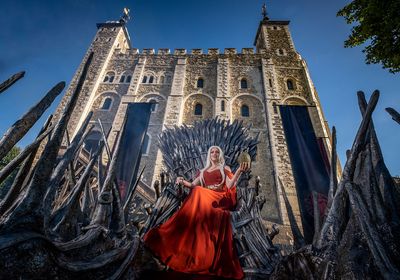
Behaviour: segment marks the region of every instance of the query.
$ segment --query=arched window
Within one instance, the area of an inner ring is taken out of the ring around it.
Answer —
[[[246,105],[242,105],[241,108],[241,116],[245,117],[249,117],[250,115],[249,111],[249,107]]]
[[[122,75],[119,82],[122,83],[126,82],[125,81],[125,77],[126,76]]]
[[[286,99],[285,99],[284,103],[288,105],[300,106],[307,105],[307,102],[301,99],[302,98],[294,97],[290,97]]]
[[[113,82],[115,74],[112,72],[108,72],[104,78],[103,82],[106,83],[106,82],[111,83]]]
[[[241,78],[240,87],[242,89],[247,89],[248,87],[247,81],[244,77],[242,80]]]
[[[111,108],[112,100],[112,99],[108,97],[106,98],[105,99],[101,107],[102,110],[109,110]]]
[[[150,143],[150,139],[148,134],[146,134],[143,141],[142,146],[141,152],[145,155],[148,154]]]
[[[203,78],[199,78],[197,81],[197,88],[203,88],[204,86],[204,82]]]
[[[294,85],[292,80],[288,79],[287,82],[287,89],[290,90],[294,90]]]
[[[194,115],[202,115],[202,108],[203,108],[202,104],[198,103],[195,105],[195,108]]]
[[[126,83],[130,83],[131,81],[132,76],[130,75],[129,74],[126,78]]]
[[[86,138],[84,141],[83,147],[86,152],[91,153],[93,153],[97,151],[99,142],[102,138],[102,136],[101,132],[97,131],[92,131]]]
[[[150,76],[149,81],[150,84],[153,83],[154,79],[154,77],[152,76]]]
[[[162,84],[164,83],[164,78],[165,80],[164,76],[160,76],[160,78],[159,83]]]
[[[142,83],[146,83],[147,81],[147,76],[144,76],[142,80]]]
[[[157,105],[158,105],[156,100],[155,99],[151,99],[150,101],[149,99],[149,103],[153,104],[151,106],[151,112],[155,112],[157,109]]]
[[[225,111],[225,102],[223,99],[221,102],[221,111]]]

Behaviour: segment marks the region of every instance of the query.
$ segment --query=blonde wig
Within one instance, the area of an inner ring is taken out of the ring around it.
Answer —
[[[204,171],[205,171],[211,167],[211,153],[212,149],[217,148],[219,151],[219,156],[218,161],[219,165],[219,169],[221,173],[223,179],[221,184],[225,182],[225,174],[224,170],[225,164],[224,154],[222,150],[219,146],[212,146],[208,149],[206,163],[204,168],[200,170],[200,177],[201,183],[204,187],[205,186],[204,175]]]

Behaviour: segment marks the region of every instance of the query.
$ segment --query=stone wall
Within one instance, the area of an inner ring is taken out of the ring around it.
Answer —
[[[156,109],[151,115],[149,127],[147,133],[150,145],[143,155],[140,169],[146,165],[143,177],[143,190],[155,182],[163,168],[162,156],[158,148],[158,135],[167,127],[184,124],[191,125],[194,121],[217,117],[228,120],[242,120],[245,126],[251,125],[250,136],[259,137],[257,160],[252,164],[252,173],[260,177],[261,187],[260,192],[268,199],[261,213],[266,221],[283,224],[285,236],[279,235],[278,240],[287,240],[288,218],[282,195],[284,187],[301,228],[300,210],[298,205],[296,188],[278,105],[287,104],[299,104],[311,106],[309,110],[317,137],[323,137],[329,152],[329,130],[324,118],[317,94],[312,82],[305,63],[296,51],[286,22],[263,20],[256,37],[257,53],[251,48],[242,49],[241,53],[229,47],[222,53],[217,49],[209,49],[206,54],[200,49],[193,49],[189,55],[185,49],[177,49],[171,53],[169,49],[159,49],[157,53],[152,49],[137,50],[131,47],[125,28],[115,23],[101,24],[95,38],[86,55],[94,49],[95,55],[87,80],[82,90],[80,100],[70,124],[70,133],[74,132],[90,109],[95,111],[93,121],[101,119],[109,136],[108,141],[111,147],[114,146],[125,116],[127,103],[157,101]],[[75,86],[82,67],[81,64],[66,94],[56,112],[57,117]],[[100,108],[107,97],[113,100],[110,108],[106,110]],[[196,104],[202,104],[202,115],[194,115]],[[249,109],[249,116],[242,116],[241,108],[245,104]],[[109,74],[114,76],[114,80],[110,82],[103,79]],[[203,87],[197,87],[198,78],[204,79]],[[246,79],[247,87],[242,89],[240,81]],[[293,83],[293,89],[288,88],[288,79]],[[125,80],[130,75],[130,81]]]

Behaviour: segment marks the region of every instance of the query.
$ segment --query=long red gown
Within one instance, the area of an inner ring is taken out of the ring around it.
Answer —
[[[224,183],[222,190],[217,191],[198,186],[194,187],[191,192],[183,203],[180,209],[163,224],[152,229],[144,236],[144,242],[160,260],[171,268],[176,271],[194,274],[198,274],[215,275],[228,278],[242,279],[244,275],[237,256],[236,249],[233,242],[230,211],[236,206],[236,187],[228,189]],[[222,177],[219,170],[214,170],[210,172],[204,171],[204,178],[206,186],[222,183]],[[234,175],[225,169],[225,173],[230,179]]]

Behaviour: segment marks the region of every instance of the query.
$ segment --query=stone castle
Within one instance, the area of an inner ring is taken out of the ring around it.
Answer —
[[[270,20],[265,13],[255,33],[254,48],[244,48],[240,51],[231,48],[202,50],[168,49],[144,49],[140,51],[132,45],[124,20],[114,21],[97,24],[97,32],[55,115],[60,113],[75,87],[84,63],[90,52],[95,52],[89,73],[81,92],[79,101],[69,125],[69,135],[74,136],[89,111],[94,111],[92,122],[95,126],[85,144],[86,149],[90,149],[101,137],[98,118],[103,124],[111,148],[120,131],[128,102],[153,102],[152,112],[143,150],[141,165],[146,165],[138,192],[137,203],[154,202],[154,194],[153,183],[158,179],[163,167],[161,154],[157,146],[157,136],[167,127],[184,124],[189,125],[196,121],[216,117],[227,120],[242,120],[245,126],[251,125],[249,132],[253,137],[259,134],[259,141],[256,161],[252,163],[252,174],[259,176],[262,185],[261,194],[265,196],[266,202],[262,210],[263,218],[267,221],[280,224],[285,229],[289,223],[286,209],[282,195],[282,187],[286,192],[301,228],[300,212],[294,178],[279,109],[279,105],[307,105],[316,137],[321,139],[327,153],[331,151],[330,132],[323,114],[318,95],[312,82],[306,63],[295,49],[289,29],[289,21]]]

